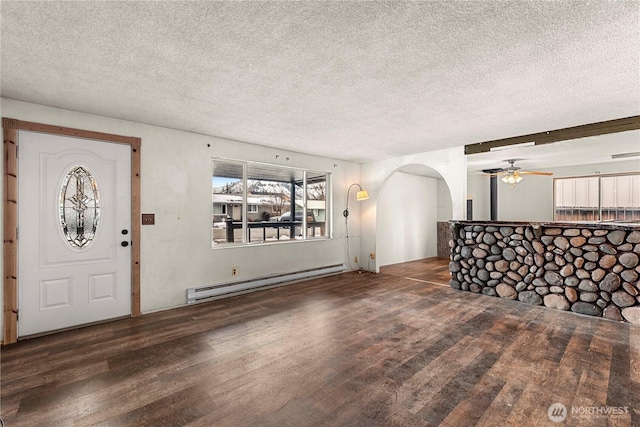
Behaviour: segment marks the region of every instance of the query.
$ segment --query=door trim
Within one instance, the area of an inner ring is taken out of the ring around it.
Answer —
[[[18,247],[17,237],[18,191],[17,144],[18,131],[23,130],[130,145],[131,149],[131,252],[131,317],[137,317],[141,315],[140,301],[140,162],[141,138],[131,137],[84,130],[30,122],[3,117],[4,157],[3,244],[4,266],[3,291],[3,345],[17,342],[18,297],[18,267],[17,263]]]

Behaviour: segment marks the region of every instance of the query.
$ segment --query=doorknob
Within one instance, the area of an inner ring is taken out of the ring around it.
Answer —
[[[124,229],[120,232],[124,235],[127,235],[128,234],[128,230],[127,229]]]
[[[127,247],[129,244],[130,243],[126,241],[122,241],[121,244],[122,247]]]

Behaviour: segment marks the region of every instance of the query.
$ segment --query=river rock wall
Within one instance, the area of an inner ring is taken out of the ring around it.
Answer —
[[[450,286],[455,289],[488,295],[561,310],[569,310],[577,313],[640,324],[640,229],[602,229],[592,226],[565,226],[534,224],[467,224],[451,222]]]

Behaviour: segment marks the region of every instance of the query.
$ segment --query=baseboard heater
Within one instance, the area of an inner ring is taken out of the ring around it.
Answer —
[[[289,273],[269,275],[254,279],[243,281],[230,282],[214,285],[187,289],[187,303],[190,304],[219,299],[238,295],[246,293],[285,285],[305,280],[341,273],[347,270],[344,264],[329,266]]]

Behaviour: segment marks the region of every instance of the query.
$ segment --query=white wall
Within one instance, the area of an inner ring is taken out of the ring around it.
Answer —
[[[436,172],[441,176],[449,190],[451,197],[451,213],[447,219],[465,219],[466,205],[466,158],[464,154],[464,146],[451,149],[440,150],[367,163],[361,165],[361,185],[369,191],[370,199],[361,203],[361,221],[362,233],[360,253],[361,259],[366,259],[371,252],[376,252],[381,243],[378,234],[381,229],[377,224],[378,215],[377,210],[382,207],[378,200],[381,189],[386,185],[386,181],[401,167],[407,165],[424,165]],[[375,271],[380,271],[377,263],[370,268]]]
[[[186,288],[231,281],[231,267],[238,267],[239,280],[347,262],[346,254],[343,212],[347,185],[360,180],[360,166],[353,163],[283,151],[271,148],[165,128],[2,99],[2,116],[22,120],[141,138],[141,209],[143,213],[156,213],[156,225],[141,228],[141,308],[144,313],[186,304]],[[329,240],[267,244],[244,247],[211,248],[211,186],[212,160],[214,156],[292,166],[332,173],[334,238]],[[360,250],[360,208],[354,202],[350,207],[352,214],[349,221],[351,251],[357,254]]]
[[[444,222],[448,221],[452,219],[452,214],[453,210],[451,196],[450,191],[444,179],[437,179],[437,221],[440,222],[444,221]]]
[[[467,198],[472,200],[473,214],[473,220],[490,220],[490,180],[488,176],[474,175],[468,175],[467,186]]]
[[[527,175],[522,181],[512,188],[498,179],[498,220],[505,221],[516,221],[520,220],[531,221],[553,221],[553,179],[549,176],[531,176]]]
[[[550,169],[549,171],[553,172],[555,178],[565,177],[580,176],[604,174],[609,174],[635,172],[640,172],[640,159],[636,159],[623,161],[615,161],[604,163],[585,165],[581,165]]]
[[[631,172],[640,172],[640,161],[634,160],[595,164],[574,166],[558,168],[546,168],[545,170],[553,173],[553,176],[526,175],[523,180],[513,188],[498,180],[498,220],[507,221],[513,220],[534,221],[553,221],[553,178]],[[490,220],[490,208],[489,179],[485,176],[473,174],[468,176],[468,195],[474,199],[474,220]],[[477,204],[482,209],[476,209]]]
[[[437,255],[436,234],[437,229],[436,224],[438,212],[438,182],[443,180],[398,172],[391,176],[380,193],[378,199],[378,245],[377,249],[378,259],[378,266],[382,266],[420,259]]]

